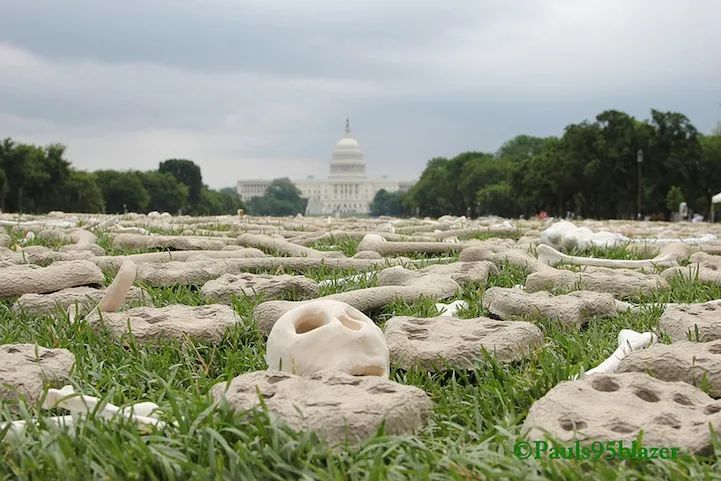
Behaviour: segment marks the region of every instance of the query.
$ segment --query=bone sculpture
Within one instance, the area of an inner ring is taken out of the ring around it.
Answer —
[[[60,389],[49,389],[42,406],[45,409],[63,408],[74,415],[56,416],[45,418],[45,420],[59,427],[73,427],[78,416],[84,416],[95,413],[95,415],[108,419],[122,418],[135,422],[141,427],[153,426],[158,429],[164,429],[166,423],[151,415],[160,408],[157,404],[150,402],[141,402],[122,408],[109,403],[104,403],[98,398],[80,393],[75,391],[71,385],[67,385]],[[18,438],[24,433],[27,425],[25,420],[0,423],[0,431],[8,428],[8,439]]]
[[[664,254],[648,260],[633,260],[611,259],[583,257],[566,255],[545,244],[537,245],[537,253],[539,261],[550,266],[554,266],[558,264],[564,264],[599,267],[632,269],[641,268],[670,267],[677,265],[676,257],[672,254]]]
[[[342,253],[333,251],[320,251],[307,247],[295,244],[286,240],[274,238],[266,235],[244,234],[237,238],[238,244],[251,247],[274,250],[292,257],[344,257]]]
[[[349,291],[322,297],[316,300],[324,300],[329,299],[346,303],[361,311],[367,311],[387,305],[394,301],[414,302],[423,297],[441,299],[450,297],[460,290],[459,284],[448,274],[434,274],[429,272],[411,271],[397,266],[392,268],[384,269],[379,275],[379,287],[374,287]],[[269,301],[259,304],[254,310],[253,317],[261,331],[266,333],[270,332],[274,324],[282,315],[296,306],[309,301]]]
[[[389,242],[381,236],[374,234],[367,234],[361,241],[358,246],[358,250],[370,250],[375,251],[385,256],[413,253],[440,253],[459,252],[467,245],[462,243],[424,242]]]
[[[123,263],[110,286],[106,290],[104,295],[96,307],[90,311],[107,312],[117,312],[125,302],[128,293],[136,277],[138,269],[134,263],[127,261]],[[72,324],[80,314],[81,306],[77,304],[69,307],[67,312],[69,321]]]
[[[303,376],[307,376],[323,370],[338,370],[353,375],[389,376],[389,349],[382,331],[372,320],[353,307],[345,303],[327,299],[322,299],[302,304],[284,313],[273,326],[267,340],[266,359],[270,370],[277,370]]]
[[[618,336],[618,347],[611,356],[596,367],[584,373],[585,376],[602,373],[607,374],[615,373],[618,369],[622,360],[632,352],[643,349],[654,343],[658,340],[657,336],[653,333],[649,332],[640,333],[629,329],[622,329]]]
[[[452,317],[456,316],[459,310],[467,309],[469,306],[467,302],[462,300],[458,300],[447,304],[441,303],[436,303],[435,307],[438,312],[440,316]]]
[[[17,296],[28,293],[49,293],[65,288],[87,285],[100,284],[104,279],[102,272],[96,265],[86,260],[56,262],[47,267],[40,267],[24,264],[0,269],[0,299]]]

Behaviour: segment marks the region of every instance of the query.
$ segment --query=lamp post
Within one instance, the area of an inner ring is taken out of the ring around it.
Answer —
[[[637,176],[638,180],[637,201],[637,220],[641,221],[642,217],[642,173],[641,168],[643,161],[643,150],[639,149],[637,152],[636,163],[637,161],[637,170],[638,174]]]

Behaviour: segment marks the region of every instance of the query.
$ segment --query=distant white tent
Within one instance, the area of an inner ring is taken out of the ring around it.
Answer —
[[[715,211],[714,213],[715,209],[714,208],[716,203],[721,203],[721,193],[718,193],[712,197],[711,213],[709,221],[714,223],[715,217],[714,218]]]

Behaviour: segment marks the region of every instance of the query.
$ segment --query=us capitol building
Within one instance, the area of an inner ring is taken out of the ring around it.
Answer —
[[[302,193],[302,197],[309,199],[305,215],[332,215],[336,216],[357,215],[368,215],[369,205],[378,191],[384,189],[389,192],[406,191],[415,183],[408,181],[373,180],[366,178],[366,167],[359,144],[351,135],[349,120],[346,119],[345,133],[337,143],[333,151],[328,179],[323,180],[310,177],[304,180],[294,180],[293,182]],[[237,184],[238,196],[244,201],[263,195],[272,180],[240,180]]]

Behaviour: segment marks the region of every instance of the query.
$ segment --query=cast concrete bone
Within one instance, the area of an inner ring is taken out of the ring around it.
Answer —
[[[704,342],[721,339],[721,300],[713,300],[705,303],[683,304],[667,304],[664,311],[659,320],[659,328],[663,331],[675,342],[689,340]]]
[[[69,378],[75,362],[75,357],[71,352],[65,349],[51,349],[32,344],[2,344],[0,348],[0,401],[16,401],[21,397],[32,403],[36,402],[42,395],[47,384],[53,384],[63,382]]]
[[[654,333],[648,332],[641,333],[628,329],[624,329],[619,332],[617,341],[618,347],[609,357],[596,367],[585,372],[586,376],[597,374],[610,374],[615,373],[618,369],[622,360],[632,353],[644,349],[659,340]]]
[[[522,432],[529,440],[542,440],[548,435],[568,447],[577,439],[585,446],[597,441],[602,443],[623,441],[627,448],[642,433],[643,446],[679,448],[682,453],[709,454],[713,453],[710,428],[717,432],[721,427],[721,401],[715,401],[701,390],[684,382],[668,382],[659,380],[642,373],[618,373],[609,375],[601,374],[570,381],[562,381],[532,405],[523,425]]]
[[[483,293],[482,305],[492,314],[504,320],[516,320],[532,318],[538,316],[558,321],[564,325],[580,327],[594,317],[615,317],[619,311],[616,301],[611,294],[588,291],[577,291],[564,295],[554,296],[547,292],[542,291],[531,293],[518,289],[495,287],[490,287]]]
[[[519,249],[507,248],[499,250],[492,248],[480,246],[467,247],[460,253],[459,260],[463,262],[482,261],[489,261],[499,267],[499,268],[506,264],[521,268],[530,273],[550,268],[548,266],[526,252]]]
[[[539,328],[529,322],[508,322],[481,317],[470,319],[462,319],[446,316],[427,318],[403,317],[392,317],[385,323],[384,330],[390,350],[392,365],[403,369],[420,368],[424,370],[463,369],[473,369],[476,361],[483,359],[483,349],[500,361],[513,361],[523,358],[532,350],[542,345],[543,336]]]
[[[158,248],[180,250],[220,250],[226,245],[235,243],[235,239],[224,237],[196,236],[139,235],[135,234],[117,234],[113,236],[112,244],[114,248],[137,248],[149,249]]]
[[[70,307],[76,305],[82,306],[81,311],[88,311],[99,303],[105,294],[105,289],[101,289],[84,286],[64,289],[48,294],[24,294],[14,303],[12,308],[14,312],[23,312],[28,315],[35,316],[50,315],[60,310],[64,312]],[[143,303],[151,301],[148,293],[137,287],[132,287],[129,291],[126,299],[126,303]]]
[[[378,266],[384,267],[402,262],[402,260],[390,259],[371,260],[339,258],[319,258],[266,257],[262,258],[231,259],[181,262],[174,261],[162,263],[144,263],[139,266],[138,279],[152,286],[163,287],[177,284],[184,285],[201,285],[210,280],[215,279],[225,274],[239,274],[245,272],[260,272],[279,269],[288,270],[301,273],[305,271],[324,266],[332,268],[368,270]]]
[[[204,298],[211,302],[230,304],[234,297],[251,296],[261,296],[265,299],[275,299],[292,294],[299,295],[303,297],[311,297],[318,294],[318,282],[304,276],[256,274],[246,273],[240,274],[225,274],[216,279],[207,282],[200,288]]]
[[[0,269],[0,298],[7,298],[30,293],[48,293],[71,287],[87,285],[100,285],[104,280],[104,276],[101,270],[94,264],[86,260],[79,260],[75,261],[63,261],[55,262],[47,267],[40,267],[33,265],[19,265]]]
[[[658,379],[666,381],[683,381],[698,387],[708,386],[708,391],[711,396],[716,398],[721,397],[721,340],[707,342],[696,342],[680,341],[669,344],[657,344],[641,351],[632,353],[622,360],[617,372],[644,372]]]
[[[248,234],[242,234],[237,239],[237,243],[241,245],[279,252],[291,257],[316,257],[320,258],[329,257],[344,257],[342,253],[333,251],[321,251],[300,245],[281,239],[274,238],[266,235]]]
[[[676,258],[671,253],[667,254],[661,255],[652,259],[642,260],[634,260],[612,259],[572,256],[564,254],[545,244],[541,244],[536,248],[539,261],[550,266],[555,266],[558,264],[563,264],[612,268],[620,268],[629,269],[646,268],[653,269],[657,267],[670,267],[678,265]]]
[[[598,267],[589,267],[579,273],[563,269],[547,269],[532,273],[527,277],[525,287],[528,292],[535,292],[545,290],[587,290],[610,293],[618,297],[630,297],[651,292],[667,286],[667,280],[655,274],[646,274],[632,270],[624,269],[613,269]]]
[[[385,256],[415,253],[448,253],[459,252],[467,245],[462,243],[454,243],[452,244],[440,242],[391,242],[387,241],[381,236],[374,234],[366,234],[356,248],[360,251],[375,251]]]
[[[399,384],[379,376],[353,376],[339,371],[323,371],[307,378],[277,371],[257,371],[240,375],[229,382],[216,385],[210,391],[216,401],[223,400],[236,410],[242,412],[257,409],[263,404],[271,415],[283,421],[292,429],[298,431],[314,431],[323,440],[333,445],[346,442],[354,444],[362,442],[374,435],[383,422],[385,435],[402,435],[415,433],[426,425],[432,406],[430,399],[425,392],[415,387]]]
[[[227,329],[241,322],[240,318],[229,306],[217,304],[211,304],[200,306],[170,305],[162,308],[146,307],[139,307],[117,312],[101,312],[94,310],[84,319],[96,328],[107,327],[112,335],[119,336],[126,334],[130,330],[137,341],[146,342],[167,339],[183,340],[191,338],[207,342],[219,342],[223,337]]]
[[[244,248],[237,246],[238,250],[226,250],[227,246],[221,250],[213,251],[201,250],[153,252],[120,256],[100,256],[91,260],[102,268],[110,267],[117,268],[125,261],[131,261],[137,264],[171,262],[183,262],[210,259],[222,260],[227,259],[250,258],[256,258],[267,257],[262,251],[254,248]]]
[[[299,305],[283,314],[273,326],[267,340],[266,349],[266,361],[270,370],[282,371],[303,376],[307,376],[325,370],[341,371],[353,375],[369,375],[389,377],[389,354],[388,345],[382,331],[372,320],[350,305],[341,302],[325,299],[320,299]]]
[[[319,298],[334,300],[346,303],[361,311],[365,312],[382,307],[395,301],[414,302],[421,298],[442,299],[455,295],[460,289],[459,284],[448,275],[441,275],[417,271],[411,271],[397,266],[385,269],[379,273],[379,282],[380,286],[349,291],[330,295]],[[309,301],[268,301],[260,304],[254,309],[253,317],[261,332],[269,333],[276,321],[286,312],[296,306]]]

